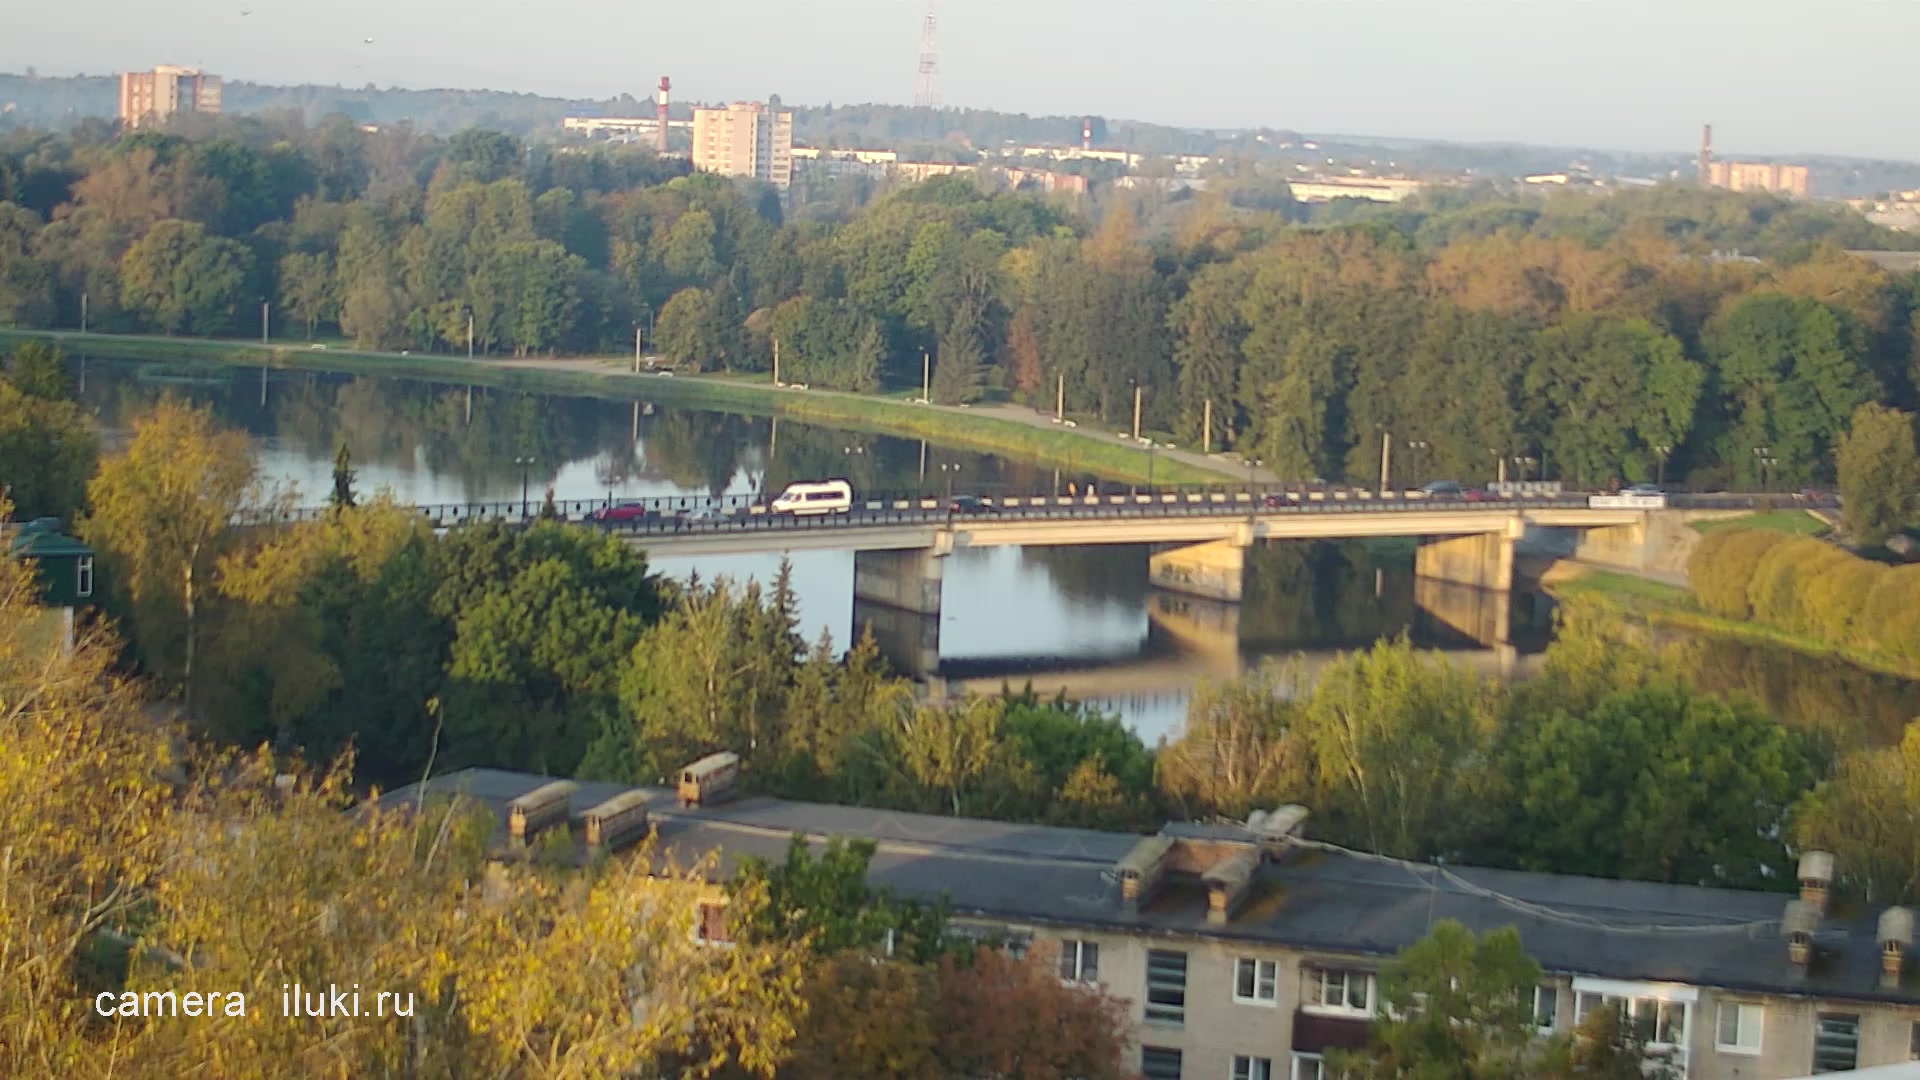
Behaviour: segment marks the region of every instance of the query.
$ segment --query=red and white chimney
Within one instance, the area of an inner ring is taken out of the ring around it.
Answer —
[[[664,155],[668,148],[670,77],[662,76],[658,84],[657,107],[656,153]]]

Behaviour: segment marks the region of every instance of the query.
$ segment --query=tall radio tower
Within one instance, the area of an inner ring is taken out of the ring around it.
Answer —
[[[916,107],[939,108],[937,37],[937,0],[928,0],[923,23],[915,100]]]

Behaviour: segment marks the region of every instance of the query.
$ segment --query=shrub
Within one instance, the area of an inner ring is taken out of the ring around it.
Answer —
[[[1791,538],[1788,534],[1766,529],[1730,527],[1709,533],[1696,548],[1689,562],[1689,578],[1696,597],[1709,612],[1729,618],[1745,619],[1753,615],[1748,589],[1761,559],[1775,546]]]

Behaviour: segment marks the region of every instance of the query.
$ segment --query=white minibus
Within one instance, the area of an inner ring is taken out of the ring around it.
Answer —
[[[835,479],[822,482],[798,483],[790,484],[771,504],[771,512],[800,515],[846,513],[852,509],[852,490],[848,481]]]

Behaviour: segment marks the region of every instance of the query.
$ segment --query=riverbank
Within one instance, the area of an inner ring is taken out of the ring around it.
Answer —
[[[1249,477],[1243,466],[1182,451],[1147,450],[1104,433],[997,415],[1002,409],[923,405],[913,401],[827,391],[800,390],[742,377],[635,374],[624,359],[481,359],[206,339],[0,329],[0,344],[32,340],[45,341],[90,358],[164,364],[254,367],[442,380],[527,392],[565,393],[780,416],[1031,459],[1048,465],[1125,482],[1170,485],[1245,483]]]
[[[1563,561],[1557,563],[1540,577],[1540,587],[1556,600],[1584,599],[1626,617],[1658,625],[1752,643],[1786,648],[1811,657],[1837,659],[1867,671],[1920,681],[1920,670],[1874,652],[1851,648],[1837,648],[1819,640],[1764,623],[1728,619],[1703,610],[1686,587],[1636,575]]]

